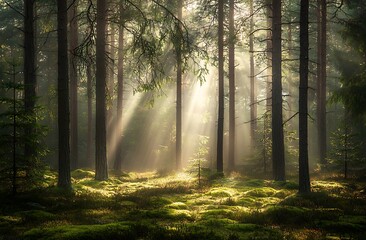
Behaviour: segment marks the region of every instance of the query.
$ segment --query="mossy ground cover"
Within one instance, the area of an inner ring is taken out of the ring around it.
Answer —
[[[107,181],[94,181],[94,172],[80,169],[72,172],[73,190],[68,193],[54,187],[56,178],[51,171],[44,188],[21,194],[15,197],[2,195],[0,209],[0,239],[145,239],[274,239],[307,240],[314,239],[366,239],[366,203],[365,184],[361,182],[316,180],[312,182],[313,193],[305,195],[297,195],[297,185],[294,181],[279,182],[257,179],[248,179],[238,174],[206,181],[204,186],[197,188],[197,180],[184,173],[163,175],[156,172],[140,173],[133,173],[114,175]]]

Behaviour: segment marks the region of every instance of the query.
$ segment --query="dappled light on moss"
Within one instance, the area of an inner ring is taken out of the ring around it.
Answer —
[[[42,192],[37,192],[37,198],[31,195],[24,199],[26,208],[0,215],[0,234],[19,232],[22,229],[24,239],[83,239],[91,234],[96,234],[90,239],[104,239],[99,236],[121,239],[175,239],[188,239],[180,236],[189,236],[195,239],[258,239],[274,239],[307,240],[324,236],[323,232],[327,232],[328,236],[335,236],[343,231],[352,236],[360,236],[366,224],[364,200],[359,198],[352,199],[352,205],[349,204],[350,200],[343,197],[347,193],[351,193],[355,187],[349,184],[320,181],[313,182],[316,191],[309,194],[297,194],[297,184],[291,181],[281,182],[253,179],[248,180],[244,177],[237,175],[210,180],[203,188],[197,188],[196,179],[185,173],[162,174],[157,172],[138,173],[134,172],[122,175],[112,174],[108,181],[94,181],[94,172],[87,170],[75,170],[73,174],[74,187],[73,192],[65,193],[54,187],[47,188]],[[136,231],[143,231],[141,236]],[[34,201],[29,204],[27,199]],[[356,186],[358,190],[363,186]],[[336,231],[331,228],[341,229]],[[143,225],[139,224],[143,219]]]

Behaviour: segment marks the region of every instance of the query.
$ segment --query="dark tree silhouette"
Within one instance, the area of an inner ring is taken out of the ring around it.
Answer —
[[[35,28],[34,30],[35,18],[34,14],[35,10],[35,0],[24,0],[24,84],[25,86],[24,91],[24,95],[25,113],[30,116],[30,119],[34,119],[36,98],[36,76],[35,53]],[[26,141],[25,146],[25,158],[31,159],[35,154],[34,147],[30,142]],[[34,135],[34,124],[30,122],[25,129],[25,135],[30,136]]]
[[[300,76],[299,99],[299,193],[306,193],[310,192],[310,180],[309,176],[308,155],[308,120],[307,122],[308,114],[308,76],[309,68],[308,70],[309,54],[309,0],[301,0],[300,13],[300,70],[299,68]]]
[[[217,139],[217,173],[223,173],[223,141],[224,119],[224,0],[218,0],[218,62],[218,116]]]
[[[70,132],[69,125],[70,121],[69,100],[69,88],[68,65],[67,32],[67,0],[58,0],[57,3],[57,22],[58,26],[57,30],[58,34],[58,104],[58,110],[59,146],[59,165],[58,186],[62,188],[71,188],[70,165],[70,144],[69,146]]]
[[[78,80],[77,57],[76,52],[78,45],[78,33],[77,8],[78,0],[69,0],[70,4],[69,10],[69,47],[70,57],[69,61],[70,63],[69,67],[70,89],[70,154],[71,168],[75,170],[78,166]]]
[[[107,6],[107,2],[103,0],[97,0],[97,20],[96,53],[96,121],[95,144],[95,155],[96,160],[95,173],[95,180],[104,180],[108,179],[108,169],[106,151],[106,76],[106,22]]]
[[[284,144],[283,122],[282,109],[282,105],[283,101],[282,96],[282,72],[281,74],[282,57],[281,24],[282,26],[281,15],[281,0],[273,0],[272,3],[273,18],[272,19],[272,152],[273,172],[273,176],[274,180],[279,181],[285,181],[285,167]]]
[[[318,20],[317,41],[317,121],[318,141],[319,159],[322,164],[326,163],[327,142],[326,121],[326,61],[327,57],[326,56],[327,52],[326,48],[327,38],[326,40],[327,22],[327,5],[326,0],[318,0],[318,11],[317,15]]]

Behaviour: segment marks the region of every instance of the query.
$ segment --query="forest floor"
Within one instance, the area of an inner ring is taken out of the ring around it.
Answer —
[[[328,180],[312,180],[312,194],[302,195],[297,194],[297,185],[294,181],[278,182],[248,178],[236,173],[226,177],[202,181],[202,186],[198,187],[197,179],[185,173],[169,174],[154,172],[124,174],[120,176],[112,176],[106,181],[94,181],[94,172],[80,169],[72,172],[73,192],[64,192],[54,186],[57,176],[51,172],[47,175],[48,187],[21,194],[14,198],[0,196],[0,240],[11,239],[33,239],[42,240],[63,239],[67,240],[96,239],[195,239],[199,240],[220,239],[257,239],[266,240],[287,239],[291,240],[336,239],[366,239],[366,183],[353,180],[346,181],[338,179]]]

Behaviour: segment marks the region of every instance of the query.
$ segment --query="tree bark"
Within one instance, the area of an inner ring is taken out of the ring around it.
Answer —
[[[122,0],[119,7],[120,9],[119,37],[118,44],[118,62],[117,85],[117,114],[116,118],[117,126],[116,133],[117,131],[117,143],[115,155],[114,168],[117,171],[121,171],[122,167],[122,143],[123,139],[122,132],[123,101],[124,81],[124,69],[123,67],[124,59],[124,11],[123,0]]]
[[[106,108],[107,113],[106,117],[107,121],[107,159],[111,158],[115,156],[115,148],[113,148],[114,142],[116,134],[115,124],[116,124],[114,117],[113,111],[114,103],[114,78],[115,74],[114,69],[115,65],[115,29],[111,22],[109,24],[109,35],[108,39],[109,41],[107,45],[107,53],[109,54],[109,58],[107,61],[107,99]]]
[[[93,134],[93,126],[92,128],[93,120],[93,112],[92,107],[93,95],[92,76],[92,72],[91,63],[89,63],[86,68],[87,86],[87,136],[87,159],[88,163],[90,163],[92,158],[92,154]]]
[[[272,81],[272,20],[273,16],[272,5],[272,0],[266,0],[267,23],[268,30],[267,31],[266,51],[267,55],[267,74],[266,95],[266,109],[267,115],[269,115],[271,111],[272,101],[271,97]]]
[[[327,9],[326,4],[326,0],[318,0],[318,25],[317,48],[317,121],[318,143],[319,159],[321,164],[325,164],[326,162],[327,143],[326,142],[326,128],[327,130],[326,123],[326,51],[326,41],[327,43],[326,34],[326,22],[327,24],[326,13]]]
[[[70,132],[69,125],[70,121],[69,100],[69,88],[68,65],[67,32],[67,0],[58,0],[57,3],[58,45],[58,110],[59,146],[59,165],[58,186],[67,189],[71,187],[70,166],[70,144],[69,146]]]
[[[97,23],[96,52],[96,122],[95,145],[95,156],[96,160],[95,175],[95,180],[104,180],[108,179],[108,170],[106,150],[106,76],[106,21],[107,1],[101,0],[97,0]]]
[[[273,14],[272,25],[272,93],[272,151],[273,173],[274,180],[279,181],[285,181],[285,168],[284,145],[283,123],[282,110],[282,74],[281,69],[282,61],[281,20],[281,0],[273,0],[272,3]]]
[[[250,16],[251,14],[250,23],[250,30],[249,43],[250,65],[250,116],[251,122],[250,126],[251,138],[251,144],[253,148],[255,144],[255,138],[257,126],[257,113],[256,94],[255,77],[254,56],[254,38],[253,34],[254,26],[253,3],[253,0],[250,0]]]
[[[71,168],[75,170],[78,166],[78,76],[77,63],[76,50],[78,46],[78,30],[77,11],[77,7],[78,1],[70,0],[69,1],[71,5],[69,9],[69,23],[70,29],[69,40],[70,62],[69,68],[70,74],[69,73],[70,81],[70,135],[70,154]]]
[[[180,39],[177,48],[176,46],[177,68],[177,87],[176,91],[177,96],[176,109],[176,170],[180,170],[182,166],[182,61],[181,44],[182,40]],[[182,3],[183,5],[183,0],[178,0],[178,18],[181,22],[182,20],[182,9],[183,11]],[[180,22],[177,31],[181,32],[182,31],[181,27],[181,26]]]
[[[309,0],[301,0],[300,13],[300,70],[299,68],[300,76],[299,99],[299,193],[306,193],[310,192],[310,180],[309,176],[308,155],[308,120],[307,122],[308,114],[308,75],[309,67],[308,69],[309,53],[309,28],[308,30],[309,21],[308,17],[309,13]]]
[[[35,20],[34,13],[35,0],[24,0],[24,86],[25,84],[24,93],[24,104],[25,112],[30,118],[32,122],[34,119],[36,96],[36,77],[35,54],[35,35],[34,24]],[[36,153],[32,144],[28,141],[26,141],[24,150],[25,156],[30,162]],[[34,124],[31,122],[26,126],[25,131],[25,136],[30,136],[34,135]]]
[[[266,173],[267,169],[269,154],[267,154],[267,147],[270,143],[267,144],[267,139],[271,139],[268,129],[271,125],[270,121],[272,101],[271,97],[272,81],[272,19],[273,15],[272,10],[272,0],[266,0],[266,6],[267,28],[268,26],[267,35],[266,46],[267,62],[267,66],[266,89],[266,111],[264,116],[263,131],[263,172]]]
[[[217,139],[217,173],[223,173],[223,141],[224,119],[224,37],[223,39],[224,33],[224,0],[218,0],[218,116]]]
[[[231,0],[229,2],[229,147],[228,170],[234,170],[235,166],[235,139],[236,141],[235,134],[235,77],[235,25],[234,27],[235,1]]]

